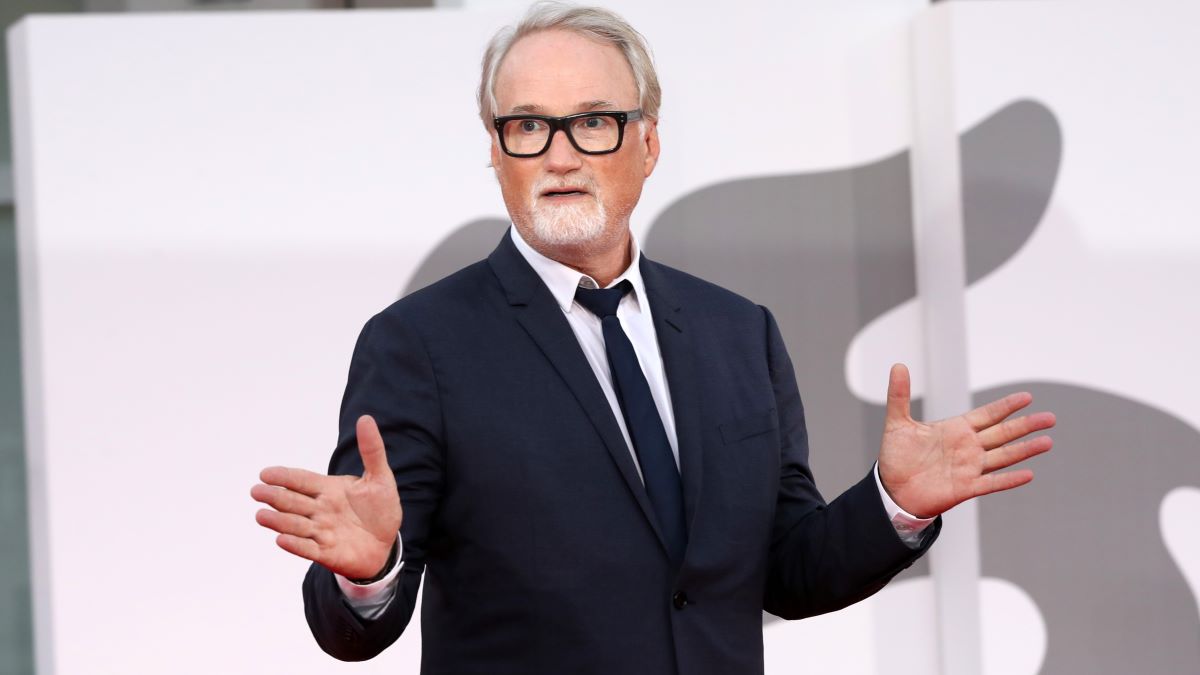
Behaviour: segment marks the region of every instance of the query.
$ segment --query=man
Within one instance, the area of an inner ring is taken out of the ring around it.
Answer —
[[[632,28],[609,11],[544,4],[533,7],[516,29],[498,34],[485,54],[480,92],[481,115],[491,135],[491,158],[513,226],[490,257],[396,303],[367,322],[354,352],[329,476],[279,467],[265,468],[252,496],[272,506],[256,516],[284,549],[314,562],[303,584],[307,618],[320,647],[341,660],[369,659],[393,642],[409,622],[423,573],[423,673],[752,673],[763,671],[761,611],[793,619],[839,609],[875,592],[928,548],[941,525],[936,516],[966,499],[1029,482],[1029,471],[995,472],[1050,448],[1048,437],[1018,440],[1055,422],[1049,413],[1006,419],[1031,399],[1017,393],[960,417],[929,425],[910,419],[908,371],[892,368],[885,431],[877,468],[827,506],[812,482],[801,402],[787,353],[771,313],[738,296],[644,258],[629,233],[629,217],[658,158],[659,87],[645,44]]]

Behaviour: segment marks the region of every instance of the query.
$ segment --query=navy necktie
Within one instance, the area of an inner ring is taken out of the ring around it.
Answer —
[[[686,531],[680,478],[666,432],[632,344],[622,328],[616,312],[621,299],[633,286],[626,280],[611,289],[577,289],[575,296],[577,302],[601,319],[603,335],[614,386],[639,463],[650,502],[655,512],[670,555],[675,564],[681,563],[686,543]]]

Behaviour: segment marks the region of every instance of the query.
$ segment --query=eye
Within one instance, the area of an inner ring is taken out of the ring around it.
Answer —
[[[602,116],[595,117],[589,117],[584,119],[584,127],[590,130],[597,130],[605,128],[610,122],[609,118]]]
[[[522,120],[519,120],[518,125],[519,130],[523,133],[536,133],[544,128],[544,123],[539,120],[531,119],[526,119]]]

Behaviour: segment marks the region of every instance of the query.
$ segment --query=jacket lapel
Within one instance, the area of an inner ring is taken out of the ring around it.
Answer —
[[[702,485],[703,456],[699,424],[702,416],[696,355],[694,343],[695,333],[677,293],[663,273],[661,266],[642,255],[641,272],[650,300],[650,304],[674,413],[687,527],[690,542],[693,535],[693,527]]]
[[[575,336],[554,297],[513,244],[510,234],[506,233],[499,245],[487,259],[505,291],[509,305],[515,310],[516,318],[566,383],[595,428],[624,479],[627,486],[651,525],[665,553],[666,544],[634,462],[607,400]]]

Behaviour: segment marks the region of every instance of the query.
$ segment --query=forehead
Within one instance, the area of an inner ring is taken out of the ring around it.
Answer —
[[[613,45],[603,44],[576,33],[563,30],[552,30],[538,32],[521,38],[510,49],[497,71],[494,92],[497,100],[498,114],[507,114],[517,107],[536,107],[544,114],[569,114],[597,101],[609,101],[617,108],[628,109],[637,106],[637,89],[632,70],[621,51]]]

